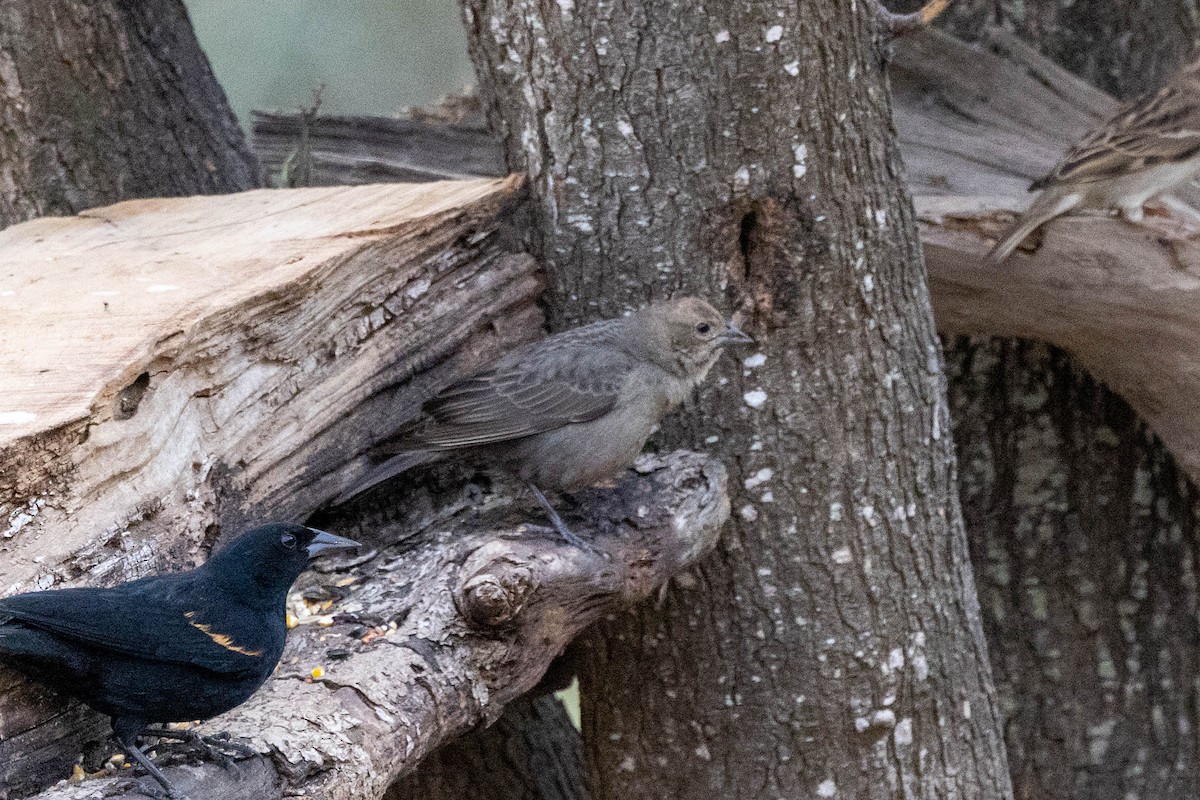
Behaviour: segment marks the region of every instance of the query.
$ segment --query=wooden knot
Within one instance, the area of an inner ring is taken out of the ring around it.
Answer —
[[[499,627],[511,622],[522,610],[535,585],[531,570],[523,566],[505,564],[499,569],[476,574],[464,584],[460,593],[459,608],[464,617],[472,624],[478,627],[492,628]]]

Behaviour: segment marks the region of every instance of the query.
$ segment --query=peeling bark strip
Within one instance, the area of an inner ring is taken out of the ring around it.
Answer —
[[[6,0],[0,4],[0,165],[0,227],[39,216],[72,214],[88,208],[137,197],[225,193],[259,186],[258,168],[222,90],[196,40],[181,0],[86,0]]]
[[[537,210],[536,250],[553,277],[552,327],[617,313],[653,298],[688,290],[741,308],[762,349],[738,366],[728,358],[719,365],[718,389],[704,394],[695,410],[665,423],[663,440],[705,447],[734,467],[734,530],[701,571],[705,592],[605,624],[583,669],[586,744],[597,798],[1007,798],[1011,793],[983,635],[956,501],[944,384],[912,212],[890,130],[890,104],[868,4],[840,2],[632,2],[626,3],[465,0],[464,13],[483,92],[513,168],[528,167]]]
[[[613,489],[581,493],[582,512],[598,552],[588,553],[517,526],[529,513],[512,509],[509,500],[494,494],[471,509],[430,521],[429,541],[416,548],[406,541],[343,573],[317,576],[326,586],[344,584],[343,574],[355,577],[329,611],[333,626],[304,625],[290,633],[287,651],[275,676],[248,703],[197,729],[203,733],[224,730],[248,740],[263,756],[227,770],[216,764],[165,770],[195,800],[265,800],[302,795],[330,800],[376,798],[441,744],[483,722],[495,721],[505,704],[533,688],[551,662],[582,629],[627,603],[650,597],[662,584],[710,551],[729,514],[725,469],[707,457],[681,451],[661,457],[644,456]],[[80,800],[111,796],[141,797],[105,778],[41,793],[37,800]],[[312,667],[326,665],[324,677],[308,679]],[[403,530],[385,531],[387,540],[402,539]],[[333,649],[347,653],[341,660],[329,661]]]

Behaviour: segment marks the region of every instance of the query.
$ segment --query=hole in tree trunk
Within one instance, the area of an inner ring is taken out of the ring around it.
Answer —
[[[150,384],[150,377],[148,372],[143,372],[134,381],[119,392],[116,398],[113,415],[115,420],[126,420],[134,416]]]
[[[750,271],[750,253],[753,247],[753,238],[759,222],[757,210],[752,210],[743,216],[740,224],[738,246],[743,268],[743,279],[748,278]]]

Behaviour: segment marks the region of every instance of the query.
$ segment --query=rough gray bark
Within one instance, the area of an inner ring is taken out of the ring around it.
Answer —
[[[192,30],[182,0],[6,0],[0,4],[0,180],[0,227],[39,216],[64,215],[129,198],[230,192],[259,186],[257,165]]]
[[[585,0],[552,4],[466,0],[465,17],[483,91],[513,167],[528,167],[536,203],[536,249],[555,282],[549,310],[554,327],[639,306],[648,298],[695,291],[741,311],[760,348],[740,366],[727,359],[693,411],[664,425],[663,442],[690,442],[718,454],[733,467],[735,523],[696,579],[705,589],[698,598],[668,594],[664,607],[614,619],[592,638],[582,669],[586,748],[597,797],[1008,797],[1011,791],[956,495],[943,380],[911,205],[900,183],[882,57],[863,5],[832,2],[776,3],[632,3],[617,7]]]
[[[1016,797],[1086,800],[1183,800],[1196,798],[1200,779],[1200,749],[1194,690],[1200,678],[1196,566],[1200,543],[1194,492],[1168,454],[1124,402],[1073,365],[1066,354],[1037,343],[962,338],[949,348],[951,410],[960,457],[963,503],[993,663],[1005,718],[1007,744]]]

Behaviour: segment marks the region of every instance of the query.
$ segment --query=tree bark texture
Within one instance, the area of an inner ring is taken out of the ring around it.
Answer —
[[[445,746],[422,761],[416,772],[393,785],[384,800],[587,800],[588,795],[581,781],[583,771],[580,738],[561,702],[549,695],[523,698],[508,705],[498,721],[490,727],[478,729]]]
[[[733,470],[735,521],[716,554],[692,580],[705,588],[698,599],[669,593],[662,609],[617,617],[589,639],[582,669],[585,743],[597,798],[956,797],[1005,798],[1010,792],[1000,726],[957,501],[943,376],[911,205],[900,181],[881,51],[864,3],[624,3],[467,1],[464,13],[485,99],[512,166],[530,170],[537,217],[535,248],[554,281],[549,315],[556,327],[633,308],[654,297],[693,291],[739,311],[760,343],[740,364],[728,357],[690,412],[665,424],[662,442],[690,442],[720,456]]]
[[[1040,344],[1012,340],[959,338],[948,350],[951,410],[960,457],[963,504],[1006,729],[1008,751],[1016,797],[1082,800],[1180,800],[1198,797],[1200,766],[1195,689],[1200,681],[1200,660],[1196,631],[1200,629],[1196,574],[1198,535],[1195,494],[1166,451],[1124,401],[1075,366],[1066,354]]]
[[[258,168],[225,97],[193,33],[182,0],[3,0],[0,4],[0,227],[39,216],[64,215],[129,198],[225,193],[259,186]]]

